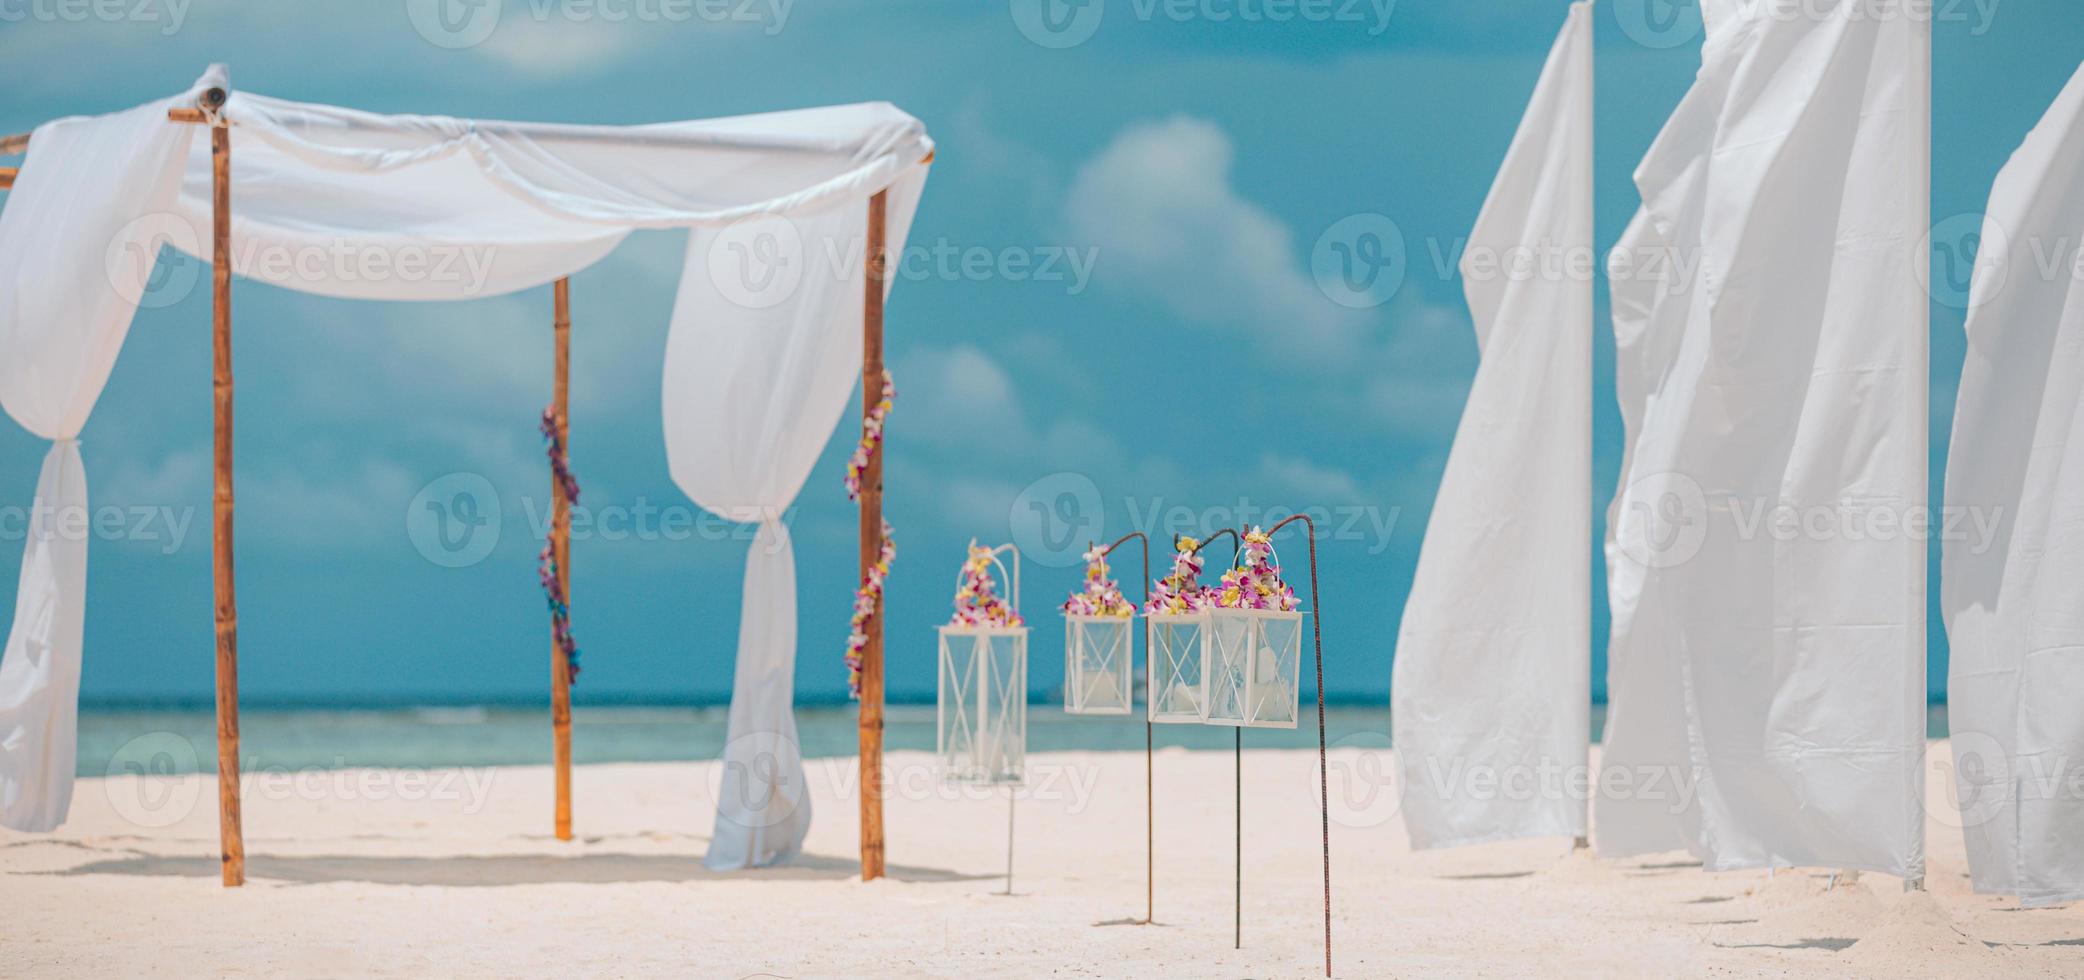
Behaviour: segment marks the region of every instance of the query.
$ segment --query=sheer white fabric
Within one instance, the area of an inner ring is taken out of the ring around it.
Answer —
[[[1671,823],[1649,837],[1659,843],[1691,834],[1709,869],[1786,865],[1856,868],[1912,877],[1923,875],[1922,773],[1925,715],[1925,552],[1927,416],[1926,296],[1918,280],[1928,194],[1929,22],[1901,2],[1847,2],[1795,19],[1753,5],[1715,19],[1698,81],[1637,178],[1664,244],[1702,263],[1668,375],[1645,410],[1620,510],[1652,516],[1649,540],[1661,543],[1635,594],[1614,599],[1631,610],[1614,670],[1629,673],[1653,664],[1682,685],[1688,766],[1684,771],[1628,773],[1635,797],[1661,803]],[[1607,736],[1610,753],[1648,761],[1672,758],[1668,729],[1621,724]],[[1636,685],[1632,675],[1610,686],[1624,693]]]
[[[762,692],[732,709],[732,733],[761,732],[793,743],[789,684],[751,684],[794,669],[794,604],[787,534],[776,525],[841,414],[856,377],[841,338],[859,336],[866,202],[876,191],[891,190],[889,237],[900,248],[923,186],[932,144],[919,121],[884,103],[624,128],[527,124],[374,114],[235,93],[224,111],[232,124],[233,268],[243,276],[306,292],[357,299],[455,300],[534,288],[590,266],[634,228],[694,228],[673,316],[665,378],[669,462],[678,484],[706,508],[762,522],[748,576],[739,689]],[[125,294],[110,243],[135,241],[148,263],[160,240],[210,260],[210,150],[196,127],[166,121],[169,104],[193,104],[190,94],[110,116],[61,121],[38,130],[0,222],[0,271],[15,287],[0,306],[0,400],[19,422],[50,439],[75,436],[114,360],[138,299]],[[78,660],[78,591],[63,589],[65,569],[84,566],[84,542],[56,541],[43,551],[33,535],[21,595],[0,699],[0,732],[9,731],[0,795],[29,827],[61,821],[72,768],[14,762],[55,749],[43,732],[72,727]],[[711,866],[736,867],[792,854],[809,822],[807,807],[785,820],[720,807],[719,824],[776,827],[757,847],[722,833]],[[55,452],[38,500],[84,495],[74,454]],[[46,657],[31,631],[56,637],[60,647]],[[728,399],[682,398],[696,390]]]
[[[836,423],[846,414],[861,366],[861,323],[865,292],[862,242],[866,229],[866,208],[849,206],[798,217],[784,236],[800,233],[803,242],[853,242],[848,251],[815,248],[794,254],[803,274],[793,287],[806,301],[760,308],[735,308],[727,297],[741,287],[727,278],[693,274],[683,276],[665,362],[665,432],[673,478],[690,497],[719,516],[760,525],[748,557],[743,612],[716,830],[706,862],[714,869],[763,865],[793,855],[808,828],[810,804],[789,706],[792,700],[796,623],[793,552],[781,518],[793,503]],[[892,189],[888,205],[891,253],[900,252],[921,190],[920,180],[906,180]],[[734,232],[704,226],[691,233],[689,267],[734,245]],[[682,311],[733,308],[731,318],[693,318],[680,329]]]
[[[1461,269],[1482,358],[1442,480],[1401,626],[1393,668],[1393,740],[1403,772],[1401,810],[1414,848],[1455,846],[1509,838],[1584,835],[1589,737],[1592,317],[1592,59],[1589,3],[1573,3],[1466,247]]]
[[[44,832],[61,825],[69,806],[75,769],[77,700],[84,630],[88,497],[78,438],[110,374],[140,299],[143,275],[160,245],[131,218],[169,206],[192,130],[164,120],[171,99],[97,119],[62,119],[40,126],[0,219],[0,383],[0,406],[26,429],[52,442],[36,484],[11,625],[0,661],[0,826]]]
[[[2077,701],[2084,684],[2084,428],[2084,290],[2071,263],[2084,228],[2084,71],[2079,71],[1998,177],[1985,216],[1967,326],[1968,345],[1948,464],[1946,498],[1949,508],[1967,508],[1976,522],[1995,521],[1994,541],[1977,534],[1944,541],[1942,602],[1951,639],[1949,711],[1956,786],[1975,891],[2019,896],[2023,904],[2042,905],[2084,900],[2084,804],[2069,773],[2084,756],[2084,713]],[[2042,262],[2063,262],[2052,276]]]

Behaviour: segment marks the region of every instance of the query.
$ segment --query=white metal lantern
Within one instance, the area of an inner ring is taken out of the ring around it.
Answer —
[[[1299,714],[1300,638],[1304,612],[1221,608],[1205,613],[1209,621],[1210,649],[1204,719],[1207,724],[1245,727],[1296,728]]]
[[[1147,718],[1154,723],[1199,723],[1203,721],[1207,706],[1211,634],[1209,613],[1204,612],[1148,615],[1146,619],[1147,639]]]
[[[1028,628],[1024,625],[950,625],[939,626],[938,734],[937,745],[942,778],[950,782],[1014,785],[1024,782]],[[1011,608],[1018,623],[1019,552],[1010,544],[981,553],[1005,575],[1008,566],[997,557],[1002,552],[1013,554]],[[972,542],[972,555],[981,554]]]
[[[1133,709],[1133,616],[1066,615],[1065,711],[1072,714],[1127,715]]]

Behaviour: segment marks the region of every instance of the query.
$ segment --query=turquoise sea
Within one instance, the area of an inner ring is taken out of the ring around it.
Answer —
[[[241,711],[241,752],[246,770],[295,770],[361,767],[409,768],[547,764],[551,747],[548,707],[262,707]],[[83,707],[79,721],[78,775],[91,777],[133,770],[141,757],[150,757],[155,771],[174,773],[215,770],[214,717],[208,706],[148,707]],[[725,743],[727,707],[717,706],[582,706],[575,709],[573,747],[577,763],[715,760]],[[1129,751],[1143,748],[1146,733],[1141,715],[1105,717],[1067,715],[1059,706],[1038,704],[1029,706],[1029,751]],[[851,705],[799,707],[795,713],[805,757],[841,757],[855,754],[856,714]],[[1386,706],[1346,704],[1327,709],[1326,732],[1333,744],[1387,747],[1390,714]],[[936,711],[932,705],[891,705],[886,711],[886,747],[895,750],[934,750]],[[1156,745],[1218,750],[1232,746],[1235,730],[1201,725],[1160,725],[1155,728]],[[1308,748],[1316,746],[1315,713],[1306,706],[1304,723],[1295,730],[1249,729],[1242,738],[1249,748]],[[1927,729],[1934,738],[1946,735],[1944,707],[1932,707]],[[1594,707],[1592,735],[1596,740],[1605,721],[1604,707]]]

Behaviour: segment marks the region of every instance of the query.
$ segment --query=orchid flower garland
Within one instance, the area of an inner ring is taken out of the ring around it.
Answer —
[[[1063,605],[1064,612],[1069,615],[1120,617],[1132,617],[1136,607],[1126,599],[1116,581],[1108,576],[1109,568],[1105,561],[1106,549],[1096,546],[1083,555],[1087,565],[1084,591],[1072,593]]]
[[[1269,534],[1252,525],[1242,537],[1243,549],[1241,566],[1224,572],[1217,601],[1221,608],[1284,611],[1295,611],[1300,604],[1292,589],[1282,580],[1280,567],[1271,563],[1273,553]]]
[[[1154,584],[1145,615],[1177,615],[1203,611],[1216,607],[1215,589],[1197,583],[1204,564],[1198,552],[1201,543],[1194,538],[1181,536],[1171,573]]]
[[[972,543],[954,599],[954,609],[950,626],[980,628],[1009,628],[1025,625],[1022,616],[998,595],[996,583],[991,574],[992,550]]]
[[[568,669],[568,680],[575,682],[580,672],[578,646],[571,630],[569,607],[555,553],[556,527],[554,521],[539,556],[539,578],[552,619],[554,644],[563,652]],[[579,485],[571,472],[564,444],[559,432],[555,410],[553,405],[543,411],[539,426],[547,445],[546,451],[555,481],[569,506],[578,505],[580,491]]]
[[[893,529],[886,518],[881,525],[881,548],[876,562],[868,569],[855,593],[845,660],[849,673],[849,694],[857,700],[861,695],[862,657],[868,641],[866,629],[878,610],[884,589],[884,584],[896,554]],[[893,404],[896,390],[889,373],[885,371],[880,399],[863,421],[862,435],[847,464],[844,485],[851,502],[859,502],[864,474],[871,458],[879,449],[883,439],[885,421]]]

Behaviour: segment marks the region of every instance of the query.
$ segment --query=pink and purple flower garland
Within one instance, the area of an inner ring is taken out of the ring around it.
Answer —
[[[1023,617],[997,594],[997,586],[991,574],[992,549],[972,545],[954,599],[954,611],[949,625],[957,627],[984,628],[1010,628],[1024,625]]]
[[[849,673],[849,694],[857,700],[861,694],[862,658],[867,642],[866,627],[878,610],[884,589],[884,584],[896,554],[893,529],[886,518],[881,525],[882,545],[876,562],[868,569],[855,593],[845,660]],[[897,392],[887,370],[883,377],[881,398],[864,420],[861,439],[848,460],[844,484],[850,502],[859,502],[864,474],[872,455],[878,451],[882,441],[885,422]]]
[[[1254,525],[1242,536],[1243,548],[1241,566],[1224,572],[1218,595],[1219,608],[1283,611],[1295,611],[1299,603],[1292,589],[1282,580],[1280,566],[1271,564],[1272,549],[1269,535]]]
[[[569,682],[575,682],[580,672],[578,647],[571,629],[569,608],[555,554],[556,528],[554,522],[539,556],[539,578],[552,619],[554,643],[565,656]],[[543,410],[539,426],[547,445],[546,451],[555,480],[569,506],[577,506],[581,488],[570,470],[564,444],[559,434],[555,406]]]
[[[1096,547],[1083,555],[1087,565],[1084,590],[1072,593],[1062,606],[1067,615],[1118,617],[1131,617],[1136,613],[1135,605],[1126,599],[1116,581],[1109,577],[1104,548]]]
[[[1204,611],[1217,607],[1217,598],[1215,589],[1197,583],[1204,565],[1198,551],[1200,544],[1195,538],[1181,536],[1171,573],[1154,584],[1145,615],[1180,615]]]

